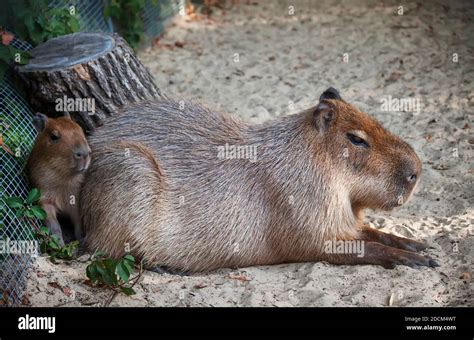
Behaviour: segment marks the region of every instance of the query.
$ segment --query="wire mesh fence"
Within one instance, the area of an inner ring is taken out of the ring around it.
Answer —
[[[33,227],[32,223],[38,226],[38,221],[24,219],[15,215],[15,211],[5,204],[6,197],[26,197],[29,191],[27,181],[24,174],[24,167],[36,135],[32,122],[32,111],[27,103],[13,87],[8,74],[0,83],[0,134],[3,141],[0,150],[0,190],[1,194],[0,211],[0,305],[17,305],[22,299],[29,267],[38,251],[36,245],[34,250],[26,252],[19,245],[28,242],[34,242]],[[19,48],[21,43],[16,43]]]
[[[112,32],[113,28],[111,20],[104,17],[104,7],[107,3],[107,1],[93,0],[52,0],[49,5],[50,7],[61,8],[65,8],[69,9],[74,5],[74,11],[77,16],[82,31],[94,32],[98,31],[107,32]]]
[[[163,0],[159,1],[147,0],[143,11],[141,15],[143,20],[145,33],[145,40],[148,40],[158,36],[163,32],[165,27],[167,23],[180,9],[185,4],[185,0]]]

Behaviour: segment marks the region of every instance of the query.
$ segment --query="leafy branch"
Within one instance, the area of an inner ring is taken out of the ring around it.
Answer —
[[[135,259],[132,255],[128,254],[117,260],[104,257],[102,252],[98,252],[92,258],[92,262],[86,267],[86,274],[92,284],[104,285],[115,292],[112,296],[108,303],[110,303],[113,298],[117,293],[121,292],[127,295],[133,295],[136,293],[133,288],[140,278],[144,269],[140,263],[139,273],[132,279],[130,279],[135,270]]]

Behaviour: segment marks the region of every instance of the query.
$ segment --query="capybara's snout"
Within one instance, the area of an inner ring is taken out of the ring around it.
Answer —
[[[89,146],[86,144],[76,147],[72,150],[75,163],[77,172],[82,172],[87,170],[90,164],[91,159],[90,154],[91,151]]]
[[[420,159],[413,149],[407,143],[403,142],[406,145],[405,150],[400,157],[402,160],[399,173],[400,175],[400,182],[403,199],[401,203],[408,201],[420,180],[422,171],[422,164]]]

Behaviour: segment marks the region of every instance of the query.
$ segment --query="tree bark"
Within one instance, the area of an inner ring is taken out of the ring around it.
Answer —
[[[122,106],[141,101],[162,98],[162,94],[153,82],[153,77],[137,58],[123,38],[116,34],[94,33],[81,32],[52,39],[30,51],[33,57],[27,65],[18,66],[16,70],[19,77],[25,85],[30,104],[36,110],[52,116],[55,111],[67,111],[75,121],[79,123],[86,133],[92,133],[94,129],[103,124],[108,118],[117,114]],[[81,101],[85,104],[94,103],[92,108],[90,104],[85,109],[79,105]]]

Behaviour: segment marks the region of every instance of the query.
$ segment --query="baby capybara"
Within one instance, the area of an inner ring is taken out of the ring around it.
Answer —
[[[115,257],[123,255],[127,249],[144,260],[148,268],[164,267],[185,271],[204,271],[219,268],[310,261],[326,261],[336,264],[375,264],[390,268],[400,264],[415,267],[437,265],[431,258],[416,253],[426,247],[423,243],[384,233],[366,226],[363,220],[363,210],[367,208],[389,210],[408,201],[421,176],[421,162],[412,148],[404,141],[387,131],[375,120],[343,100],[335,89],[330,88],[321,95],[318,105],[300,113],[279,118],[257,125],[250,125],[225,114],[214,112],[199,105],[168,100],[136,104],[98,130],[89,140],[93,153],[93,161],[81,193],[82,222],[87,229],[85,243],[90,250],[102,250]],[[355,252],[343,246],[350,242],[358,242],[364,252]],[[331,242],[342,242],[343,247],[327,248]]]
[[[27,171],[31,187],[39,188],[42,194],[39,203],[48,215],[45,222],[52,232],[59,237],[62,246],[64,245],[63,234],[57,218],[59,213],[69,218],[74,226],[75,239],[82,240],[82,228],[78,209],[80,188],[86,171],[90,164],[90,148],[81,127],[67,115],[57,118],[48,118],[45,114],[37,113],[33,119],[33,123],[38,132],[34,146],[27,162]]]

